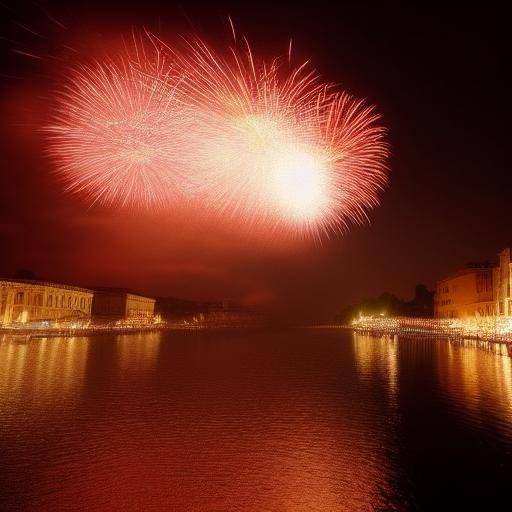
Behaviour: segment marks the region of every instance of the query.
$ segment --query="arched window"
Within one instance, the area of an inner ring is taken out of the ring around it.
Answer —
[[[15,294],[14,303],[15,304],[23,304],[24,300],[24,292],[18,292]]]

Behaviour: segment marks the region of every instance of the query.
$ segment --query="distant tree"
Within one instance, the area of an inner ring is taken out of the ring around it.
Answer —
[[[429,290],[424,284],[418,284],[415,288],[415,294],[414,299],[410,302],[411,308],[411,314],[415,316],[423,316],[428,317],[433,316],[434,292]]]
[[[430,298],[432,292],[428,290],[428,288],[423,284],[417,284],[415,288],[415,297],[414,295],[415,300],[424,300]]]
[[[414,298],[410,301],[405,301],[388,292],[384,292],[378,298],[366,298],[355,304],[346,307],[335,316],[336,321],[343,324],[348,324],[361,313],[367,315],[377,316],[382,314],[388,316],[402,316],[429,317],[433,317],[433,304],[434,292],[429,290],[424,284],[418,284],[415,288]]]
[[[37,280],[38,278],[35,273],[31,270],[27,269],[17,269],[15,272],[13,277],[16,279],[33,280]]]

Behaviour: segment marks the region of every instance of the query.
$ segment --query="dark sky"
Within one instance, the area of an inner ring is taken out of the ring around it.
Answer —
[[[499,10],[375,8],[354,4],[310,2],[302,7],[298,2],[215,3],[207,7],[198,4],[144,1],[131,2],[15,2],[1,1],[1,88],[0,275],[9,275],[18,268],[30,268],[43,278],[85,285],[123,285],[149,293],[195,298],[232,298],[286,309],[286,313],[325,317],[351,301],[388,291],[409,299],[418,281],[433,287],[435,280],[468,261],[490,258],[512,242],[510,209],[511,173],[508,157],[509,142],[510,92],[504,76],[509,61],[507,15]],[[300,245],[275,247],[237,237],[221,226],[213,227],[170,212],[166,216],[99,207],[90,208],[86,202],[65,194],[52,172],[51,162],[43,155],[44,140],[38,129],[48,116],[48,98],[60,70],[68,62],[104,45],[119,34],[144,25],[165,34],[195,31],[214,42],[229,40],[227,14],[261,55],[285,54],[291,36],[298,59],[310,58],[323,76],[377,105],[389,130],[389,141],[392,147],[390,188],[382,197],[382,205],[371,213],[371,223],[317,247]],[[42,57],[38,60],[12,51],[21,50]],[[65,50],[65,44],[78,48],[78,55]]]

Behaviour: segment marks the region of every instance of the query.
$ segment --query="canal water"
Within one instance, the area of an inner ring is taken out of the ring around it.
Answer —
[[[465,509],[504,510],[512,489],[512,359],[471,347],[454,345],[445,340],[372,338],[343,330],[316,330],[175,332],[60,339],[0,338],[0,511],[292,511],[361,511]]]

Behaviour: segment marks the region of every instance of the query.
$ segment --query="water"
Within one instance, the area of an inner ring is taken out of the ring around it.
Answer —
[[[378,339],[337,330],[290,330],[280,331],[173,332],[84,338],[24,340],[0,336],[0,511],[72,511],[118,510],[127,511],[321,511],[440,510],[450,502],[456,510],[472,505],[487,510],[497,509],[501,498],[509,502],[512,477],[512,359],[473,348],[453,345],[444,340]]]

